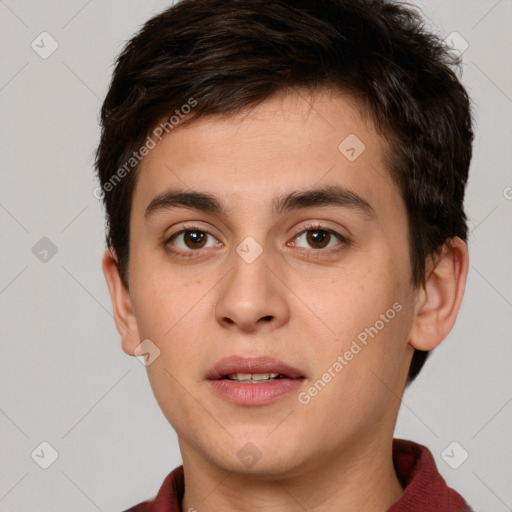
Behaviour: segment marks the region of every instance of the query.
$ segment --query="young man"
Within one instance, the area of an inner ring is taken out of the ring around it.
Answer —
[[[108,219],[107,249],[102,263],[124,352],[145,358],[149,380],[159,405],[178,436],[183,464],[168,475],[155,499],[131,508],[137,512],[206,511],[429,511],[450,512],[471,510],[462,497],[445,484],[427,447],[392,438],[401,397],[407,384],[415,378],[428,355],[452,330],[462,298],[468,269],[467,230],[463,202],[473,141],[470,101],[451,67],[457,63],[441,41],[424,30],[422,20],[413,10],[391,0],[184,0],[147,22],[120,55],[102,111],[102,135],[97,154],[97,168]]]

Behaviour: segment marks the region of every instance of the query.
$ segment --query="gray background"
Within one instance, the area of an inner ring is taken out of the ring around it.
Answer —
[[[176,437],[153,398],[142,363],[122,353],[100,264],[103,247],[103,209],[94,196],[93,153],[99,137],[98,113],[110,79],[114,58],[124,43],[144,21],[170,4],[166,1],[148,0],[70,1],[0,0],[0,142],[1,148],[0,227],[0,334],[2,353],[0,360],[0,512],[120,511],[154,495],[168,472],[181,463]],[[404,398],[395,435],[428,445],[443,475],[480,512],[512,510],[511,430],[512,416],[511,342],[512,320],[512,190],[511,155],[512,74],[510,66],[512,0],[431,0],[418,3],[443,38],[456,31],[470,44],[465,53],[463,81],[476,104],[477,136],[466,205],[472,230],[470,243],[471,265],[466,294],[456,326]],[[58,42],[58,49],[44,60],[30,45],[45,30]],[[459,443],[449,454],[452,466],[467,450],[470,458],[454,470],[441,455],[452,441]],[[38,446],[46,440],[60,455],[47,470],[36,464],[50,461],[50,450]],[[58,249],[44,258],[45,237]]]

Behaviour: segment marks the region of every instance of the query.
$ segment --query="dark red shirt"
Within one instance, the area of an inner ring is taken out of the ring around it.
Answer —
[[[438,471],[434,460],[429,450],[425,446],[401,439],[393,439],[393,460],[397,475],[404,489],[403,497],[386,512],[472,512],[472,510],[460,495],[448,486]],[[144,502],[131,508],[124,512],[181,512],[181,504],[185,489],[183,466],[179,466],[166,477],[157,495],[153,500]]]

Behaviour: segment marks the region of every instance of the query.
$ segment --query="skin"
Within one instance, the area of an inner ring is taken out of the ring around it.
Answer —
[[[402,197],[390,177],[385,160],[386,143],[349,97],[325,89],[311,94],[297,91],[276,96],[239,115],[206,117],[174,129],[142,161],[134,194],[130,225],[129,290],[122,285],[114,252],[106,250],[102,263],[124,352],[132,356],[143,339],[149,339],[162,351],[146,371],[159,406],[176,431],[183,460],[186,484],[183,511],[278,511],[387,510],[404,493],[391,462],[393,431],[414,348],[432,350],[444,339],[453,326],[462,299],[468,266],[467,246],[457,237],[447,244],[435,261],[427,261],[427,277],[423,286],[412,288],[406,211]],[[397,302],[403,307],[333,379],[304,406],[294,391],[267,405],[251,407],[231,404],[211,391],[204,376],[221,357],[268,355],[301,369],[306,377],[300,391],[307,390],[347,351],[358,334],[377,322]],[[373,208],[374,216],[346,206],[315,206],[274,215],[270,205],[274,196],[324,185],[342,185],[362,197]],[[162,210],[145,219],[144,211],[155,196],[174,188],[206,192],[215,196],[229,208],[224,214],[181,208]],[[355,134],[367,147],[355,161],[349,161],[337,148],[349,134]],[[256,260],[248,264],[235,250],[248,235],[254,238],[264,250]],[[348,245],[332,235],[326,247],[306,237],[315,222],[346,237]],[[206,246],[197,249],[197,241],[183,235],[184,223],[192,223],[208,234]],[[262,456],[252,467],[246,466],[237,453],[250,441]],[[182,253],[174,256],[165,248],[165,240],[181,231],[169,244]]]

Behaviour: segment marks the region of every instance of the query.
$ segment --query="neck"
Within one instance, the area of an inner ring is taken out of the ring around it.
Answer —
[[[251,474],[243,474],[225,470],[206,460],[180,440],[186,486],[182,506],[183,512],[198,510],[204,511],[247,512],[260,509],[270,512],[295,512],[299,511],[322,512],[337,510],[385,511],[400,499],[403,491],[395,472],[392,457],[392,437],[388,435],[389,442],[382,442],[382,431],[377,438],[369,440],[351,442],[338,451],[321,454],[316,461],[305,461],[300,468],[294,468],[293,475],[289,472],[279,472]]]

